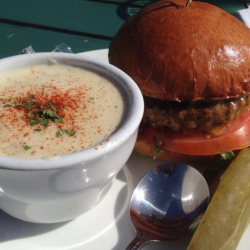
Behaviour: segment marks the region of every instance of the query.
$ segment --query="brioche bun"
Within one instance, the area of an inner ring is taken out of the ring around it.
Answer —
[[[212,105],[217,101],[229,100],[248,96],[250,92],[250,31],[248,27],[230,14],[215,6],[202,2],[194,1],[186,8],[186,0],[177,0],[169,1],[163,0],[150,5],[144,8],[138,13],[131,17],[124,23],[110,43],[109,54],[109,62],[128,74],[137,84],[146,98],[158,99],[162,102],[166,101],[171,104],[176,102],[181,103],[187,102],[192,106],[198,102],[206,102]],[[167,148],[163,141],[155,138],[154,141],[148,141],[148,135],[140,133],[135,148],[143,154],[150,155],[154,154],[152,145],[158,145],[167,149],[160,154],[159,158],[172,161],[187,161],[200,161],[212,159],[215,155],[223,153],[220,146],[220,151],[212,151],[196,154],[196,152],[186,154],[178,149],[172,152],[171,148]],[[148,123],[156,130],[160,129],[155,117],[149,122],[148,116],[144,118],[142,123]],[[244,121],[245,129],[250,142],[250,121]],[[224,142],[226,152],[232,144],[232,150],[236,150],[231,139],[229,146],[228,140]],[[207,131],[202,131],[194,126],[198,133],[204,133],[204,140],[208,140]],[[248,102],[245,109],[240,111],[240,115],[250,107]],[[164,127],[163,130],[167,129],[169,135],[169,129],[173,129],[172,123],[168,128]],[[228,124],[227,117],[225,119],[223,130]],[[244,142],[240,147],[249,146]],[[238,117],[230,117],[230,122]],[[234,132],[240,129],[238,124]],[[185,124],[186,120],[178,122]],[[176,111],[172,110],[167,115]],[[189,135],[192,137],[194,130]],[[178,129],[176,125],[173,130]],[[198,117],[195,123],[201,118]]]

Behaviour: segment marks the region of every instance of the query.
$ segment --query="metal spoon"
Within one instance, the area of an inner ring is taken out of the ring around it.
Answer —
[[[208,205],[210,197],[207,183],[202,175],[195,169],[185,164],[173,163],[165,163],[154,168],[143,177],[137,186],[132,196],[130,204],[130,213],[131,219],[137,232],[137,234],[133,241],[129,244],[126,250],[133,250],[140,249],[149,242],[166,241],[175,240],[190,233],[196,228]]]

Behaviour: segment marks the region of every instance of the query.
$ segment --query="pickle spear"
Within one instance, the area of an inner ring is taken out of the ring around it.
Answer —
[[[250,221],[250,148],[242,150],[229,166],[221,178],[217,189],[201,221],[192,238],[187,250],[235,250],[244,232]]]

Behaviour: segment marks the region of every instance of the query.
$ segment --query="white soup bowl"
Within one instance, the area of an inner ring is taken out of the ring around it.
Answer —
[[[141,93],[134,81],[122,71],[109,64],[90,57],[80,55],[63,53],[54,53],[38,53],[14,56],[0,60],[0,75],[26,67],[43,64],[47,64],[48,59],[54,59],[58,61],[92,70],[102,75],[111,81],[121,91],[124,98],[125,107],[123,119],[118,129],[109,137],[109,142],[106,141],[99,145],[97,150],[93,147],[71,154],[60,156],[56,159],[52,160],[41,159],[29,159],[15,158],[0,156],[0,209],[13,216],[22,220],[37,223],[51,223],[60,222],[72,219],[86,212],[98,204],[98,203],[107,193],[108,188],[112,186],[112,181],[125,164],[132,152],[138,132],[138,128],[143,115],[144,105]]]

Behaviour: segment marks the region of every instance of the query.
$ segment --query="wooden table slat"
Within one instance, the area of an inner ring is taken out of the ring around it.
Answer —
[[[18,54],[20,51],[30,45],[33,47],[36,52],[45,52],[52,51],[55,47],[57,45],[63,42],[69,45],[72,49],[74,53],[100,49],[109,47],[109,41],[99,39],[95,39],[87,37],[65,34],[59,32],[47,31],[33,28],[19,27],[14,26],[0,23],[0,58],[2,58]]]
[[[0,17],[3,20],[8,20],[16,22],[31,24],[35,27],[37,25],[45,28],[48,27],[64,30],[81,32],[84,34],[92,34],[109,37],[113,37],[121,25],[129,16],[128,12],[130,7],[123,5],[113,4],[104,2],[104,3],[92,1],[84,1],[76,0],[72,1],[55,0],[51,1],[29,0],[22,1],[18,0],[1,0]]]

